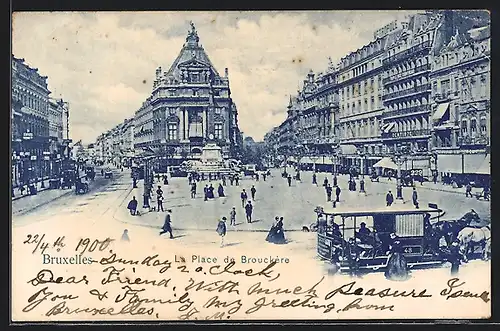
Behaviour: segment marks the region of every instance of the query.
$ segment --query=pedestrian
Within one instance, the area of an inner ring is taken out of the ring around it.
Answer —
[[[484,199],[488,201],[490,200],[489,195],[490,190],[488,185],[486,184],[485,183],[482,194]]]
[[[390,170],[388,173],[388,181],[391,181],[392,180],[391,176],[392,178],[392,173]]]
[[[221,197],[225,197],[224,190],[224,189],[221,183],[219,183],[218,190],[218,196]]]
[[[163,192],[160,185],[159,187],[158,185],[158,189],[156,190],[157,198],[157,212],[161,211],[160,210],[160,208],[162,212],[164,212],[163,203]]]
[[[251,201],[248,201],[245,207],[246,217],[248,223],[250,223],[252,222],[252,218],[253,206],[251,203]]]
[[[214,199],[214,186],[213,188],[212,184],[210,184],[208,190],[208,198],[210,199]]]
[[[325,177],[323,184],[323,188],[324,186],[326,188],[328,184],[328,179]]]
[[[336,186],[336,198],[335,202],[340,202],[340,198],[341,190],[339,186]]]
[[[256,189],[253,184],[252,187],[250,191],[251,191],[252,200],[256,201],[255,200]]]
[[[360,183],[360,192],[362,193],[366,193],[365,190],[365,182],[363,178],[361,178]]]
[[[437,184],[437,178],[438,176],[436,172],[434,172],[433,175],[433,183],[436,184]]]
[[[130,200],[128,204],[127,209],[129,209],[131,215],[135,215],[137,209],[138,203],[135,196],[133,196],[132,200]]]
[[[235,226],[236,226],[236,211],[234,205],[232,209],[230,212],[230,225]]]
[[[456,276],[458,273],[460,264],[461,264],[462,255],[460,251],[459,240],[455,239],[452,243],[450,247],[449,253],[448,260],[451,264],[451,276]]]
[[[222,217],[222,218],[218,223],[216,231],[219,235],[221,238],[221,242],[220,247],[223,247],[224,245],[224,238],[226,234],[226,230],[227,232],[225,221],[226,223],[226,217]]]
[[[233,186],[234,180],[234,176],[232,175],[230,175],[230,185]]]
[[[266,181],[266,176],[267,176],[265,172],[262,173],[263,181]]]
[[[160,233],[160,235],[161,235],[168,232],[170,235],[170,239],[174,239],[174,237],[172,233],[171,220],[171,215],[172,211],[170,209],[168,210],[167,211],[167,215],[166,215],[164,224]]]
[[[236,186],[239,186],[239,176],[237,175],[236,174],[235,181]]]
[[[101,176],[104,176],[104,169],[101,169]]]
[[[287,178],[288,185],[290,188],[291,184],[292,178],[290,174],[289,174]]]
[[[193,182],[191,185],[191,198],[193,198],[193,200],[196,196],[196,188],[197,190],[196,182]]]
[[[257,173],[255,174],[256,178],[257,183],[259,180],[259,174]]]
[[[248,196],[244,188],[240,194],[241,201],[242,203],[242,207],[245,208],[245,205],[247,201]]]
[[[226,186],[226,176],[224,175],[222,175],[222,185],[225,186]]]
[[[168,185],[169,184],[168,180],[168,176],[166,175],[163,176],[163,181],[164,185]]]
[[[208,184],[206,184],[204,188],[204,201],[207,201],[208,199],[208,194],[209,196],[208,189]]]
[[[387,266],[385,273],[385,277],[390,280],[394,280],[401,281],[407,280],[409,276],[408,272],[408,268],[406,259],[403,253],[403,247],[401,242],[394,232],[389,235],[392,241],[390,247],[390,251],[388,259]]]
[[[472,198],[473,197],[472,194],[472,188],[470,184],[471,183],[467,183],[466,188],[466,197],[468,197]]]
[[[121,238],[121,241],[125,241],[129,242],[130,240],[128,234],[128,229],[124,229],[124,231]]]
[[[327,197],[327,201],[329,202],[331,201],[332,193],[332,188],[330,184],[328,184],[325,189]]]
[[[417,192],[415,187],[413,187],[412,198],[413,203],[416,209],[419,209],[418,196]]]
[[[353,237],[350,237],[348,241],[347,250],[347,254],[349,269],[349,273],[351,277],[359,277],[359,266],[360,254],[359,249]]]
[[[387,195],[386,193],[386,206],[391,206],[394,201],[394,199],[393,195],[391,191],[388,191]]]
[[[334,174],[333,181],[333,185],[334,187],[338,185],[338,180],[336,174]]]
[[[317,178],[315,173],[313,173],[312,178],[312,183],[313,185],[317,185]]]

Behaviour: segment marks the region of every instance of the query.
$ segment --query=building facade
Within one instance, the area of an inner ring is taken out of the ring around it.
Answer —
[[[395,21],[375,31],[373,41],[340,59],[339,63],[331,72],[331,83],[321,85],[322,73],[314,79],[314,73],[310,73],[304,82],[303,89],[290,99],[285,120],[272,131],[272,139],[266,140],[275,145],[267,148],[276,150],[284,158],[301,155],[300,150],[292,147],[303,144],[308,145],[311,140],[321,141],[322,135],[328,137],[327,144],[330,148],[307,148],[310,157],[303,159],[307,163],[315,162],[321,154],[328,153],[344,168],[356,168],[361,174],[368,174],[372,165],[384,157],[391,157],[404,169],[413,174],[429,178],[437,173],[469,174],[478,169],[488,155],[490,146],[490,42],[489,13],[485,11],[444,11],[435,10],[411,16],[402,21]],[[330,96],[330,118],[320,113],[324,89]],[[325,123],[332,125],[329,132]]]
[[[483,26],[460,33],[458,28],[448,44],[444,45],[435,58],[432,64],[431,82],[432,86],[432,146],[436,161],[435,167],[441,177],[445,174],[474,174],[480,168],[485,156],[489,154],[491,141],[490,116],[490,26]]]
[[[202,150],[205,144],[210,141],[214,142],[221,147],[224,158],[236,157],[239,153],[240,133],[239,134],[237,108],[232,100],[227,67],[222,77],[209,59],[204,49],[199,43],[199,38],[193,23],[180,53],[171,66],[165,73],[161,68],[157,68],[152,93],[135,114],[134,123],[135,152],[140,153],[145,147],[154,150],[158,155],[162,155],[171,164],[176,164],[188,159],[200,159]]]
[[[23,184],[33,183],[48,175],[48,166],[45,157],[50,152],[49,103],[49,96],[50,92],[47,86],[47,76],[40,75],[37,68],[32,68],[21,59],[12,56],[12,67],[11,71],[12,75],[12,152],[12,182],[14,187]]]

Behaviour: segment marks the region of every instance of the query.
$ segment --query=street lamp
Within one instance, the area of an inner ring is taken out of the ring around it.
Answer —
[[[402,165],[405,160],[406,156],[405,155],[407,150],[406,146],[404,146],[398,145],[396,150],[395,153],[395,158],[397,166],[397,191],[396,189],[397,194],[396,199],[400,199],[401,200],[403,199],[402,190],[402,186],[401,169]]]

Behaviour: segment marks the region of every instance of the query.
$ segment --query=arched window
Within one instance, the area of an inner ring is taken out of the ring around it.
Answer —
[[[467,119],[463,119],[461,123],[461,130],[462,136],[466,136],[468,133],[468,124]]]
[[[470,122],[470,128],[471,136],[475,136],[477,132],[477,120],[476,118],[472,118]]]

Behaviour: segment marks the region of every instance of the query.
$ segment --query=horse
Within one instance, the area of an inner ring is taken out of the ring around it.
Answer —
[[[456,239],[460,231],[471,224],[471,222],[479,220],[479,216],[475,210],[471,209],[472,210],[463,215],[460,219],[451,221],[445,220],[436,222],[431,225],[430,231],[429,235],[431,240],[438,240],[444,237],[448,247]]]
[[[472,253],[475,246],[480,245],[483,253],[481,258],[486,259],[488,256],[488,250],[491,250],[491,230],[489,226],[484,226],[486,227],[478,228],[466,227],[459,232],[457,239],[459,240],[461,249],[464,251],[466,258],[469,258]]]

